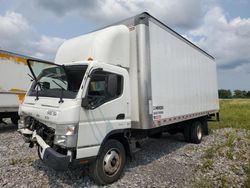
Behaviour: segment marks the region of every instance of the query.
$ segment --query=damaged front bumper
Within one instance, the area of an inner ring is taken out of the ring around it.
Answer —
[[[41,136],[40,136],[35,132],[37,131],[32,131],[26,128],[22,128],[17,131],[24,136],[25,143],[26,142],[34,142],[36,143],[42,148],[40,154],[41,158],[45,164],[52,168],[56,170],[61,170],[59,171],[65,170],[67,169],[70,163],[70,156],[61,154],[57,152],[47,144],[46,143]]]

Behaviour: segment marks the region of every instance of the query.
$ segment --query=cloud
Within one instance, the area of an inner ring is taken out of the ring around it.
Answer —
[[[249,88],[250,70],[250,18],[233,17],[234,14],[248,15],[250,14],[243,14],[235,7],[228,7],[217,1],[206,2],[198,0],[112,0],[73,0],[69,2],[68,0],[35,0],[31,1],[21,0],[13,0],[11,4],[6,0],[2,0],[0,11],[0,48],[45,59],[52,60],[58,47],[65,39],[49,36],[48,35],[67,37],[78,35],[124,19],[146,11],[179,32],[185,37],[207,51],[212,55],[216,57],[219,69],[219,78],[221,86],[225,86],[237,88],[241,82],[241,87]],[[231,3],[224,3],[231,6],[240,4],[229,2]],[[222,7],[226,8],[231,12],[225,12]],[[234,79],[234,83],[229,79]],[[7,10],[10,12],[2,12]]]
[[[89,19],[96,22],[99,25],[111,24],[112,23],[133,16],[142,12],[147,11],[172,27],[177,27],[183,29],[188,29],[196,27],[201,23],[203,11],[204,4],[199,0],[191,0],[187,1],[177,0],[174,1],[170,0],[129,0],[131,1],[123,0],[95,0],[88,0],[84,1],[80,0],[74,0],[70,1],[70,3],[66,0],[44,0],[42,1],[36,0],[35,3],[38,7],[42,8],[47,11],[52,12],[56,15],[60,17],[68,15],[80,15],[84,19]]]
[[[215,56],[218,64],[219,68],[224,69],[236,69],[249,70],[250,68],[250,18],[246,19],[239,17],[234,18],[230,20],[226,18],[225,13],[220,7],[214,7],[206,13],[203,24],[198,28],[189,32],[189,37],[198,38],[200,39],[195,41],[197,44],[208,51]]]
[[[36,31],[21,14],[14,12],[6,12],[6,15],[0,15],[0,49],[8,50],[27,55],[45,59],[49,60],[53,60],[53,58],[58,47],[64,40],[64,39],[53,37],[46,36],[44,35],[40,36]]]

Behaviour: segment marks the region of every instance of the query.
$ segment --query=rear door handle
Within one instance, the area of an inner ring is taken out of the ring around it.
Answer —
[[[125,114],[124,113],[120,113],[122,114],[118,114],[116,117],[116,120],[120,120],[125,119]]]

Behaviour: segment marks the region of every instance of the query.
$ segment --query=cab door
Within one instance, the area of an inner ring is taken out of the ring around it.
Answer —
[[[83,95],[82,106],[80,110],[80,118],[78,134],[78,143],[77,158],[88,157],[95,154],[98,150],[102,142],[106,135],[113,131],[117,131],[131,127],[130,112],[130,103],[128,74],[126,70],[122,68],[116,67],[108,64],[108,67],[95,69],[92,70],[88,79],[86,83],[86,89]]]

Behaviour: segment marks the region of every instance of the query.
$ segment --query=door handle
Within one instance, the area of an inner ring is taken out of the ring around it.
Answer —
[[[116,117],[116,121],[117,120],[125,119],[125,114],[124,113],[120,113],[122,114],[118,114]]]

